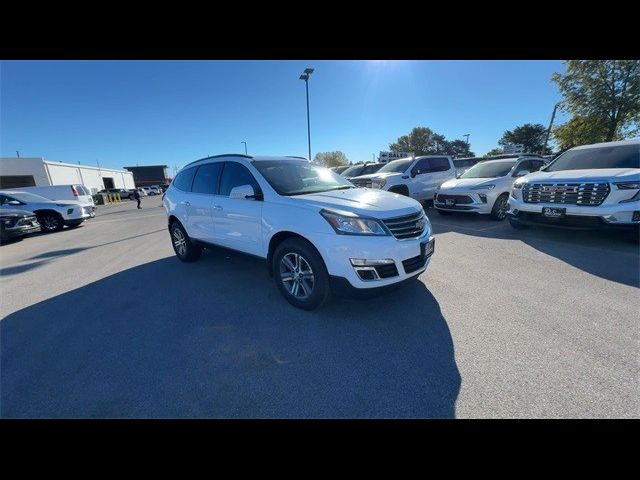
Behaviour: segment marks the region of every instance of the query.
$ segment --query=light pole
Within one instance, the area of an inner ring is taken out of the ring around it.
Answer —
[[[469,138],[470,134],[465,134],[461,136],[466,137],[466,141],[468,147],[469,145]]]
[[[305,80],[306,90],[307,112],[308,134],[308,147],[309,161],[311,161],[311,154],[310,133],[310,129],[309,106],[309,97],[308,82],[310,75],[314,72],[314,68],[305,68],[304,73],[300,76],[300,80]]]
[[[552,114],[550,122],[546,135],[543,150],[541,153],[544,156],[547,148],[548,141],[550,134],[552,126],[556,113],[556,111],[560,103],[561,102],[559,102],[555,104]]]
[[[247,142],[243,141],[239,143],[245,144],[244,145],[245,151],[245,155],[247,155]]]

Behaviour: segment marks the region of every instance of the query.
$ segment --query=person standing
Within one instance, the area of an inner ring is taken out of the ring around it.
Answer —
[[[143,208],[141,206],[141,197],[138,189],[136,187],[134,194],[134,199],[137,200],[137,208],[139,209]]]

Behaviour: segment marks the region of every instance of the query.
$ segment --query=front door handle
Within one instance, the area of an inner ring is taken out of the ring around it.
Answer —
[[[190,202],[188,201],[183,201],[182,204],[186,206],[190,206]]]
[[[212,208],[217,211],[222,211],[223,209],[223,207],[218,205],[216,205]]]

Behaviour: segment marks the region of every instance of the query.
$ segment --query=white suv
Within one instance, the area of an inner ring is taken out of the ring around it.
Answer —
[[[540,171],[524,176],[515,182],[509,200],[509,221],[514,228],[521,228],[530,224],[539,224],[575,227],[602,227],[625,228],[637,233],[640,222],[640,139],[625,141],[604,143],[575,147],[565,152]]]
[[[395,160],[388,163],[374,174],[360,176],[350,179],[353,183],[359,186],[386,190],[392,192],[401,194],[422,202],[433,199],[437,188],[444,182],[456,176],[456,170],[451,157],[438,155],[434,156],[427,156],[413,157]]]
[[[283,296],[294,306],[308,310],[316,308],[328,298],[330,291],[341,293],[358,292],[375,293],[418,276],[426,269],[434,249],[431,225],[420,203],[400,195],[357,188],[340,175],[302,159],[290,157],[257,157],[230,154],[205,158],[189,164],[179,172],[167,190],[163,201],[168,217],[168,224],[174,250],[179,259],[186,262],[198,260],[203,247],[210,244],[230,248],[266,259],[268,269]]]
[[[476,164],[455,179],[448,180],[439,187],[433,206],[443,215],[449,215],[454,212],[467,212],[481,214],[489,214],[494,220],[505,220],[509,194],[517,178],[538,170],[546,164],[541,157],[515,157],[484,161]]]

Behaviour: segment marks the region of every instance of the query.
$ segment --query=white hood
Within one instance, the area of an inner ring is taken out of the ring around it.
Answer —
[[[549,181],[556,182],[580,182],[584,181],[592,182],[596,181],[609,182],[640,181],[640,169],[633,169],[629,168],[623,169],[615,168],[617,169],[596,169],[574,170],[568,170],[553,172],[547,172],[541,171],[532,173],[523,177],[528,183],[535,182]]]
[[[322,209],[353,212],[360,215],[378,218],[386,218],[411,214],[422,210],[420,203],[406,196],[385,191],[363,188],[354,188],[350,189],[338,190],[287,197],[295,202],[303,202],[307,205]]]
[[[452,179],[445,182],[440,186],[440,191],[445,190],[467,190],[471,187],[479,187],[485,185],[495,185],[496,182],[503,181],[505,177],[499,177],[497,178],[468,178]]]
[[[404,175],[402,173],[390,172],[384,172],[382,173],[376,173],[355,177],[351,177],[350,180],[361,179],[384,179],[388,178],[392,176],[400,176]]]

